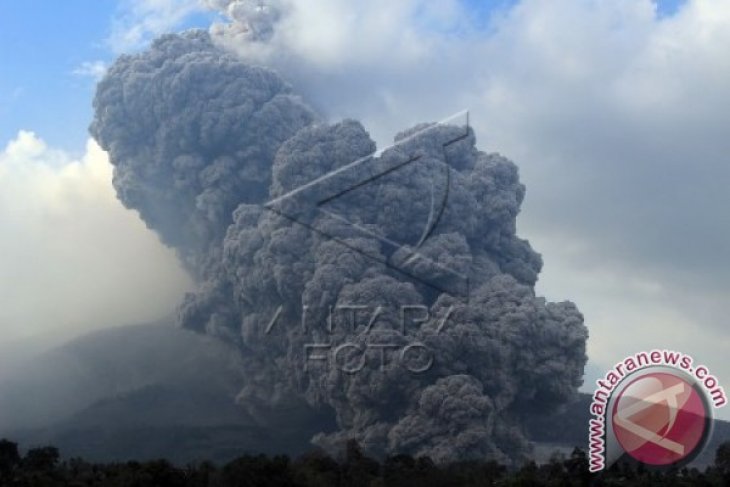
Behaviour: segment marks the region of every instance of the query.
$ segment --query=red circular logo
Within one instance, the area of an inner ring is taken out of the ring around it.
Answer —
[[[614,403],[612,421],[615,435],[623,450],[641,463],[660,466],[673,464],[686,459],[701,446],[707,434],[710,415],[706,403],[692,384],[680,376],[667,372],[649,372],[640,376],[627,385]]]

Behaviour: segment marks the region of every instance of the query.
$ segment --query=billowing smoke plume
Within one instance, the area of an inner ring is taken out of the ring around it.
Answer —
[[[529,448],[520,423],[524,414],[550,411],[571,399],[582,380],[587,333],[580,313],[571,302],[549,303],[534,294],[534,285],[541,267],[541,257],[516,235],[515,222],[524,194],[515,165],[501,156],[477,151],[472,130],[449,125],[422,125],[396,136],[397,145],[373,157],[375,145],[358,121],[323,124],[273,72],[247,65],[214,47],[205,33],[161,37],[146,53],[120,58],[98,87],[92,133],[111,156],[119,197],[179,252],[199,280],[199,287],[179,308],[182,326],[219,336],[240,348],[248,379],[238,401],[255,416],[276,426],[274,411],[300,407],[332,412],[339,429],[322,432],[313,439],[318,445],[335,448],[352,437],[371,453],[407,452],[443,461],[473,457],[519,459]]]
[[[212,30],[213,35],[240,41],[266,41],[270,39],[274,32],[275,23],[281,18],[282,14],[278,2],[249,0],[203,0],[203,4],[209,8],[223,13],[232,21],[228,24],[215,24]]]
[[[137,209],[148,226],[157,231],[165,243],[177,249],[190,270],[196,275],[205,270],[204,260],[215,254],[229,224],[233,210],[241,203],[262,201],[266,198],[274,155],[279,145],[315,119],[315,114],[292,93],[290,87],[273,72],[244,64],[214,47],[206,33],[198,32],[181,37],[171,36],[160,38],[144,56],[121,56],[99,84],[94,104],[97,115],[90,129],[93,136],[109,154],[114,168],[114,185],[121,200],[127,207]]]

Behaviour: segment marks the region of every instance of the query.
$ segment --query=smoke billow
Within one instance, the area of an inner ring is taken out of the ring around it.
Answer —
[[[215,253],[231,219],[232,212],[240,203],[261,201],[266,198],[273,157],[279,145],[314,120],[315,114],[292,93],[290,87],[273,72],[244,64],[214,47],[206,33],[198,32],[181,37],[169,36],[159,39],[144,55],[119,57],[99,85],[94,103],[96,117],[90,129],[92,135],[109,154],[114,168],[114,186],[123,205],[137,210],[148,226],[158,232],[164,242],[178,250],[182,259],[195,275],[205,270],[202,260]]]
[[[234,0],[203,0],[203,4],[209,8],[225,14],[232,22],[228,24],[215,24],[212,29],[212,35],[247,41],[268,41],[274,33],[274,25],[282,17],[281,9],[275,3],[269,2],[265,4],[261,2]]]
[[[115,172],[114,185],[124,205],[138,210],[145,222],[176,250],[198,280],[198,289],[180,306],[180,325],[219,337],[239,347],[248,381],[237,399],[251,414],[275,428],[274,411],[299,407],[331,412],[339,429],[318,433],[312,441],[330,449],[353,437],[374,454],[402,452],[430,456],[438,461],[476,457],[517,460],[530,450],[521,425],[524,415],[558,408],[572,398],[582,381],[587,333],[580,313],[571,302],[551,303],[535,295],[534,287],[542,262],[526,241],[517,237],[515,222],[525,191],[515,165],[504,157],[478,151],[473,131],[454,126],[422,125],[397,135],[397,144],[375,157],[375,145],[358,121],[324,124],[272,71],[248,65],[215,47],[205,33],[197,32],[159,38],[147,52],[118,59],[98,88],[92,134],[109,153]],[[453,293],[461,279],[468,283],[468,293]]]

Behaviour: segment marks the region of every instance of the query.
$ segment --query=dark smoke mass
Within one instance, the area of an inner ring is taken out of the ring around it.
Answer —
[[[314,113],[291,93],[290,87],[271,71],[246,65],[214,48],[207,34],[200,32],[181,37],[171,36],[160,39],[145,55],[120,57],[99,84],[94,104],[96,117],[89,131],[109,154],[114,165],[114,185],[120,199],[126,207],[137,209],[148,226],[158,232],[163,242],[177,249],[184,262],[195,275],[206,269],[201,261],[216,253],[235,208],[241,203],[258,202],[266,198],[271,176],[271,163],[279,145],[315,119]]]
[[[109,155],[114,168],[114,185],[123,204],[132,209],[174,249],[198,281],[198,288],[179,308],[181,326],[217,336],[241,349],[247,381],[237,400],[256,418],[276,429],[276,411],[308,408],[331,413],[339,429],[315,435],[313,442],[331,450],[354,438],[373,455],[399,452],[429,456],[438,461],[482,457],[505,461],[521,459],[530,450],[521,425],[524,415],[551,411],[571,400],[582,380],[587,334],[581,314],[571,302],[551,303],[535,295],[534,286],[542,264],[540,256],[516,235],[515,221],[525,192],[515,165],[501,156],[477,151],[471,128],[459,142],[443,147],[461,128],[426,124],[395,136],[401,143],[368,160],[376,145],[357,121],[326,124],[273,71],[248,65],[214,46],[206,33],[194,32],[160,38],[143,54],[121,57],[98,86],[92,134]],[[314,197],[350,188],[315,211],[306,211],[313,194],[297,190],[322,180],[314,189]],[[457,275],[469,282],[468,296],[449,292]],[[434,220],[434,194],[448,195]],[[355,184],[370,173],[378,175],[365,185]],[[267,202],[285,198],[273,212]],[[347,173],[349,162],[366,161]],[[414,163],[397,165],[415,155]],[[425,239],[423,228],[434,222]]]

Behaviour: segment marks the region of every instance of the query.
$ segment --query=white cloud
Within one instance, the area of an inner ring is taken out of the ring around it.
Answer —
[[[141,49],[157,36],[173,31],[192,14],[199,12],[202,8],[198,0],[123,0],[113,21],[111,34],[107,40],[108,45],[116,53],[124,53]]]
[[[0,326],[3,343],[33,337],[66,336],[95,328],[156,319],[171,313],[189,283],[172,252],[162,246],[153,233],[146,228],[136,214],[123,208],[116,198],[111,183],[112,170],[105,153],[91,140],[82,159],[76,161],[63,152],[50,148],[32,132],[21,131],[0,153],[0,294],[4,298],[0,311]]]
[[[86,61],[84,62],[72,71],[72,74],[79,76],[88,77],[92,78],[94,81],[98,81],[105,75],[107,68],[106,62],[98,60],[96,61]]]

